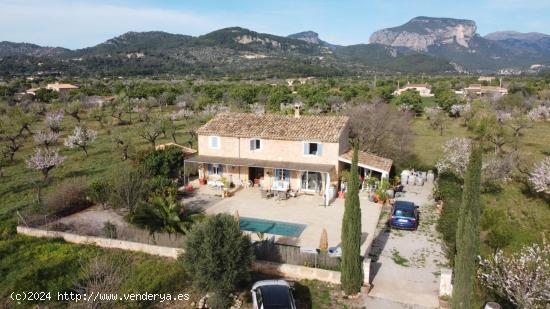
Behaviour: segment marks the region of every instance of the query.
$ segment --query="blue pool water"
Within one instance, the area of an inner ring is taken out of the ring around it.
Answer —
[[[302,232],[305,229],[306,225],[267,220],[258,219],[245,217],[240,217],[240,229],[245,231],[249,231],[259,233],[265,233],[285,236],[292,237],[298,237]]]

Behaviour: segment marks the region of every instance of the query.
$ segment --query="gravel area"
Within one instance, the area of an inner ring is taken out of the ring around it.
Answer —
[[[445,266],[447,262],[442,249],[442,243],[435,229],[437,217],[432,196],[433,184],[427,184],[423,186],[407,186],[405,196],[398,198],[402,200],[411,201],[420,206],[420,227],[415,231],[388,229],[384,224],[389,214],[389,207],[381,222],[379,231],[373,243],[370,254],[373,261],[371,265],[371,278],[372,288],[369,295],[365,297],[365,302],[368,308],[438,308],[439,275],[441,267]]]

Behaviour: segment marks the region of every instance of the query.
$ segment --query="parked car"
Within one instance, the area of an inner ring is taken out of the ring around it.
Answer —
[[[413,202],[403,201],[396,201],[392,208],[391,216],[389,221],[390,227],[394,228],[416,230],[418,226],[419,220],[419,216],[418,207]]]
[[[255,283],[251,289],[253,305],[253,309],[296,309],[294,298],[292,292],[292,288],[289,283],[283,280],[263,280]]]

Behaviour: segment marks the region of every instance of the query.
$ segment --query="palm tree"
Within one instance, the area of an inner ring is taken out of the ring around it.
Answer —
[[[153,198],[150,202],[141,202],[136,209],[130,216],[130,221],[134,224],[142,228],[147,229],[152,236],[156,233],[161,232],[165,232],[169,234],[186,234],[194,223],[203,219],[204,215],[202,211],[183,207],[179,204],[171,197],[164,197],[158,196]]]

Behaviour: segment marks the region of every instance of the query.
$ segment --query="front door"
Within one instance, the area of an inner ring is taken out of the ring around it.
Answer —
[[[301,189],[304,191],[315,192],[319,192],[321,191],[322,179],[321,173],[317,172],[311,172],[305,171],[307,172],[303,172],[301,180]]]
[[[254,184],[255,179],[259,179],[262,177],[264,177],[264,168],[254,167],[249,167],[249,180],[251,180]]]

